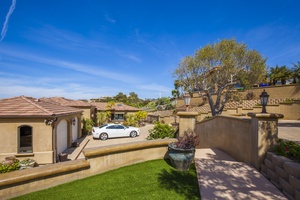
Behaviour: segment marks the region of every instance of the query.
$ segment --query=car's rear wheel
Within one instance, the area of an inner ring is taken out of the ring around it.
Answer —
[[[108,136],[108,134],[106,133],[101,133],[99,137],[99,139],[103,140],[107,140]]]
[[[131,131],[130,133],[130,137],[132,137],[133,138],[137,136],[137,132],[135,131]]]

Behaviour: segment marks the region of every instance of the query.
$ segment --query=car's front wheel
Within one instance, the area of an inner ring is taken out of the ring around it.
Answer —
[[[131,131],[130,133],[130,137],[132,137],[133,138],[137,136],[137,132],[135,131]]]
[[[99,137],[99,139],[103,140],[107,140],[108,136],[107,133],[101,133]]]

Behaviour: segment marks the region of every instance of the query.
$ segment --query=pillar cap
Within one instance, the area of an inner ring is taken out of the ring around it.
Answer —
[[[277,118],[277,119],[279,118],[283,118],[284,116],[284,115],[276,113],[248,113],[247,116],[259,118]]]
[[[198,112],[177,112],[177,115],[180,116],[197,116],[198,114]]]

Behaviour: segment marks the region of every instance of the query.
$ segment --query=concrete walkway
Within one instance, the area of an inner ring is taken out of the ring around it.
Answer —
[[[222,199],[234,200],[239,199],[282,199],[280,200],[287,199],[276,187],[254,168],[244,163],[235,161],[231,156],[217,149],[196,149],[195,161],[201,196],[201,200]]]

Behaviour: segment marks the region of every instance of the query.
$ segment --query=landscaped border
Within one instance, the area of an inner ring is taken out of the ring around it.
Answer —
[[[166,158],[167,154],[167,145],[172,142],[176,141],[176,139],[160,139],[158,140],[142,141],[124,144],[113,145],[102,147],[85,149],[83,152],[87,159],[83,159],[47,165],[40,167],[33,168],[20,171],[16,171],[0,174],[0,191],[1,195],[0,199],[6,199],[37,191],[75,180],[81,179],[87,177],[124,166],[146,161],[148,160],[161,159]]]

